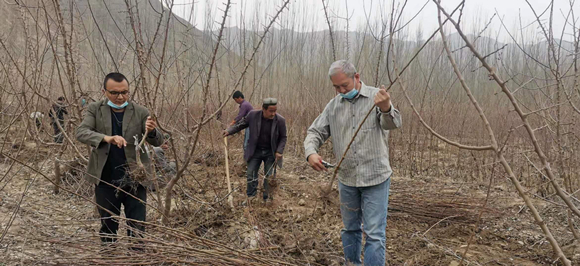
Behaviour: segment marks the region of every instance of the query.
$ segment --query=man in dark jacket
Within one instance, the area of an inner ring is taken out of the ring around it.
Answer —
[[[64,128],[64,114],[68,115],[68,113],[65,106],[64,107],[65,102],[65,98],[61,96],[61,97],[58,98],[57,103],[53,104],[52,108],[49,113],[49,115],[51,119],[51,123],[53,127],[54,133],[54,141],[57,143],[62,143],[64,137],[62,133],[60,128]]]
[[[275,164],[281,165],[282,161],[282,156],[287,140],[285,119],[281,115],[277,114],[277,99],[273,98],[268,98],[263,100],[262,110],[255,110],[251,111],[242,119],[237,123],[231,126],[223,133],[224,137],[230,135],[234,134],[246,128],[249,128],[250,134],[247,147],[244,151],[244,158],[248,164],[247,173],[247,197],[254,198],[257,192],[258,180],[258,172],[263,161],[265,174],[264,185],[263,199],[267,200],[269,196],[268,178],[275,172]]]

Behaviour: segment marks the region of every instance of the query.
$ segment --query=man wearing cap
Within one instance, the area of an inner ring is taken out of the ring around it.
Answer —
[[[269,197],[269,191],[268,180],[275,170],[275,164],[282,166],[282,156],[287,140],[285,119],[281,115],[277,114],[277,99],[273,98],[266,98],[263,102],[262,109],[250,111],[245,117],[224,131],[223,136],[227,136],[232,135],[246,128],[249,128],[250,134],[247,147],[244,151],[244,158],[248,165],[247,172],[247,195],[251,200],[256,196],[258,183],[258,172],[263,161],[265,174],[263,198],[265,202]]]

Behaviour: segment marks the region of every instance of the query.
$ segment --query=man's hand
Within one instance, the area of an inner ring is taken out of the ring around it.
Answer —
[[[390,95],[386,90],[384,85],[381,85],[379,92],[376,95],[374,101],[375,101],[375,105],[379,107],[382,112],[386,112],[390,110],[391,106]]]
[[[277,161],[278,159],[278,161],[282,159],[283,155],[283,154],[276,152],[275,155]]]
[[[157,126],[157,124],[155,120],[154,120],[149,116],[148,115],[146,122],[146,130],[149,132],[153,132]]]
[[[327,171],[327,169],[323,166],[322,161],[322,157],[319,155],[315,153],[316,154],[313,154],[308,157],[308,161],[312,168],[317,171]]]
[[[115,145],[119,148],[126,147],[127,145],[127,143],[125,139],[121,136],[116,135],[114,136],[105,136],[103,140],[107,143],[114,145]]]
[[[222,132],[222,136],[224,137],[227,137],[229,134],[227,130],[225,130]]]

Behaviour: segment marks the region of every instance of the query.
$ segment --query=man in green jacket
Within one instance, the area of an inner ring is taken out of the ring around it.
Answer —
[[[101,218],[101,227],[99,232],[103,243],[115,242],[119,224],[117,220],[111,218],[112,214],[119,217],[121,205],[124,205],[126,218],[138,221],[145,221],[146,215],[146,184],[135,183],[132,179],[130,166],[136,165],[135,137],[140,140],[147,131],[146,141],[155,146],[163,144],[163,134],[156,129],[157,124],[149,115],[148,110],[144,107],[129,101],[129,86],[128,81],[122,73],[110,73],[104,78],[103,92],[107,99],[91,103],[87,108],[84,119],[76,132],[77,141],[93,146],[89,160],[87,179],[95,185],[95,194]],[[144,231],[144,224],[128,221],[128,236],[140,236],[139,231]],[[147,153],[143,152],[139,156],[146,169],[150,170],[150,160]],[[117,191],[116,187],[120,187],[123,191]]]

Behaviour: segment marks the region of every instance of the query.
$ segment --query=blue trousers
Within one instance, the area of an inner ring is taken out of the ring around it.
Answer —
[[[366,239],[364,247],[364,265],[385,265],[385,251],[388,199],[390,183],[390,178],[384,182],[375,186],[365,187],[353,187],[347,186],[339,182],[339,190],[341,206],[340,209],[344,227],[341,231],[341,235],[346,263],[361,265],[362,233],[364,229],[366,235]]]

